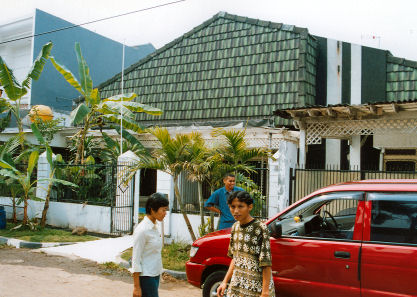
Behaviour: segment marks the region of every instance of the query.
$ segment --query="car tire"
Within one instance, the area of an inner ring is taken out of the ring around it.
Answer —
[[[209,275],[204,283],[203,290],[203,297],[216,297],[217,295],[217,289],[223,280],[226,274],[226,271],[218,271],[214,272]]]

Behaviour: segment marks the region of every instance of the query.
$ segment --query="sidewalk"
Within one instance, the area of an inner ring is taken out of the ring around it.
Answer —
[[[133,235],[114,238],[108,238],[62,246],[49,247],[38,249],[48,254],[64,256],[76,256],[94,261],[98,263],[112,262],[119,263],[120,261],[119,255],[124,251],[129,248],[133,246]]]

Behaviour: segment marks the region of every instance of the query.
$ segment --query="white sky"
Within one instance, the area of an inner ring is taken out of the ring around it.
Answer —
[[[401,57],[417,61],[417,0],[411,0],[260,0],[188,0],[166,7],[158,8],[86,26],[90,30],[128,45],[151,43],[158,48],[187,32],[213,16],[221,10],[233,14],[307,28],[311,34],[389,50],[394,56]],[[175,0],[13,0],[0,0],[1,8],[1,15],[0,24],[31,14],[35,7],[73,23],[77,24],[170,2]],[[376,40],[371,38],[377,36]]]

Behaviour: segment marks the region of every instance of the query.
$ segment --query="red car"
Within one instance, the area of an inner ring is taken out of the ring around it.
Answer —
[[[329,186],[314,192],[266,222],[271,234],[272,269],[277,296],[317,297],[330,296],[334,297],[417,296],[417,180],[366,180]],[[230,229],[213,233],[197,240],[193,244],[186,267],[188,281],[195,286],[203,287],[203,297],[216,296],[216,289],[224,277],[231,259],[226,256],[230,237]]]

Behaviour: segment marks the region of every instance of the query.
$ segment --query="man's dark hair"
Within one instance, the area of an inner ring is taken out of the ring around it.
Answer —
[[[235,175],[232,173],[227,173],[223,176],[223,180],[229,177],[231,177],[235,178]]]
[[[230,195],[227,202],[230,206],[235,198],[237,198],[239,202],[243,202],[247,204],[248,206],[252,204],[253,204],[253,199],[249,193],[245,191],[237,191],[230,194]]]
[[[150,196],[146,202],[146,207],[145,205],[146,213],[147,214],[151,214],[151,210],[154,210],[154,212],[157,212],[160,207],[167,207],[169,204],[169,202],[165,195],[157,192]]]

